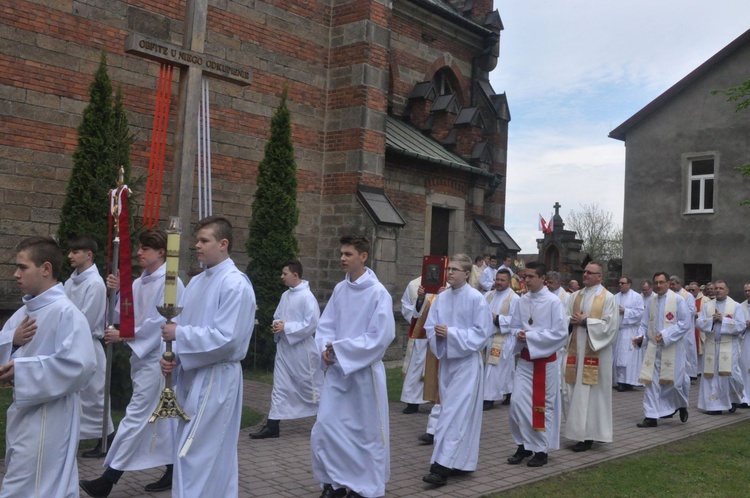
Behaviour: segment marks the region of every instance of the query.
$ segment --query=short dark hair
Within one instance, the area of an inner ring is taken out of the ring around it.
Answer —
[[[233,228],[231,223],[225,217],[212,215],[204,218],[197,223],[194,233],[195,233],[204,228],[210,228],[213,232],[213,234],[217,241],[225,239],[228,241],[228,251],[231,251],[233,242]]]
[[[350,245],[354,247],[358,253],[367,253],[369,256],[371,245],[369,240],[367,237],[361,236],[348,235],[340,238],[340,245]]]
[[[622,279],[625,279],[627,283],[632,285],[632,279],[630,277],[624,276],[619,277]]]
[[[511,274],[511,271],[506,268],[502,268],[497,271],[496,275],[499,274],[504,274],[509,276],[510,278]]]
[[[146,248],[150,248],[158,251],[162,249],[166,251],[167,245],[167,233],[163,230],[153,228],[143,231],[139,236],[139,242],[142,247]]]
[[[491,255],[490,258],[490,260],[494,260],[493,259],[497,261],[497,259],[498,259],[496,255]]]
[[[661,271],[655,273],[652,278],[654,281],[657,276],[662,275],[665,277],[665,280],[669,281],[669,275],[665,272]]]
[[[68,240],[68,246],[71,251],[82,250],[86,251],[90,251],[94,254],[96,254],[98,250],[98,245],[94,238],[88,235],[77,235]]]
[[[482,262],[483,261],[483,257],[480,255],[475,258],[474,263]]]
[[[652,287],[652,282],[646,279],[641,281],[641,286],[646,285],[650,288]]]
[[[16,247],[16,253],[25,252],[28,254],[30,260],[38,267],[42,266],[45,262],[49,262],[52,268],[52,278],[58,279],[62,266],[62,254],[59,246],[55,240],[51,237],[45,236],[32,236],[21,241]]]
[[[296,273],[300,279],[303,275],[303,268],[301,262],[295,259],[293,259],[286,262],[284,266],[288,268],[291,273]]]
[[[536,262],[531,262],[526,264],[526,269],[529,269],[534,270],[538,277],[543,278],[546,274],[546,268],[544,264]]]

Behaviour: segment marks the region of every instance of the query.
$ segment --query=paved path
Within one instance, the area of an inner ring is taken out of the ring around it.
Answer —
[[[659,427],[652,429],[639,429],[634,425],[642,419],[642,389],[624,393],[613,392],[614,428],[615,443],[597,444],[589,452],[575,453],[568,449],[574,443],[563,439],[561,451],[551,452],[548,465],[534,470],[525,465],[511,466],[505,463],[507,458],[515,452],[515,446],[508,430],[508,407],[498,407],[484,414],[479,467],[472,475],[454,478],[443,488],[433,488],[420,480],[428,471],[432,446],[421,446],[416,438],[424,432],[428,411],[424,405],[418,414],[403,415],[401,403],[391,404],[391,477],[387,487],[387,497],[479,497],[492,492],[498,492],[564,472],[589,466],[740,421],[750,419],[750,410],[739,410],[734,414],[708,416],[695,409],[698,391],[698,384],[692,386],[690,417],[685,425],[677,418],[659,421]],[[321,490],[312,477],[309,450],[309,434],[315,419],[282,422],[280,439],[250,440],[247,434],[257,429],[242,429],[239,439],[240,497],[264,497],[317,498]],[[161,468],[147,471],[126,473],[112,492],[110,497],[169,496],[168,492],[146,495],[143,491],[144,484],[157,480],[161,473]],[[266,413],[270,405],[270,385],[245,381],[245,403],[258,411]],[[79,459],[80,478],[91,479],[100,476],[102,460]]]

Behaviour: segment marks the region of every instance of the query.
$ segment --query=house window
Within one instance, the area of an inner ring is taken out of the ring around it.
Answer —
[[[687,213],[714,213],[715,163],[713,156],[712,158],[688,159],[688,188]]]
[[[700,284],[704,284],[712,280],[712,264],[684,264],[684,283],[687,284],[694,281]]]

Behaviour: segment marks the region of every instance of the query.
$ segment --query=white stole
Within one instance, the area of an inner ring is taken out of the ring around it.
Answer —
[[[655,330],[655,320],[658,309],[658,296],[652,299],[650,305],[648,333],[649,341],[653,342],[653,346],[649,344],[644,355],[639,381],[646,385],[651,385],[655,367],[655,363],[658,346],[655,335],[659,332]],[[674,370],[676,349],[678,342],[676,342],[667,347],[663,346],[661,358],[660,377],[659,383],[663,385],[674,385]],[[677,295],[674,293],[668,293],[666,299],[664,310],[664,319],[663,330],[675,324],[677,317]]]
[[[732,350],[733,336],[722,334],[720,337],[718,370],[719,376],[731,376]],[[704,352],[704,368],[703,375],[707,378],[713,378],[716,359],[715,334],[706,334],[706,346]],[[736,303],[733,299],[727,297],[722,318],[734,318]],[[706,317],[712,317],[717,309],[716,300],[712,300],[706,306]],[[723,327],[723,321],[717,324],[713,322],[712,329],[716,326]]]

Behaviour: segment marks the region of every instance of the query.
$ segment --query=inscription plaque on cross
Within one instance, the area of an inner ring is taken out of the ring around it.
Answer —
[[[250,71],[224,60],[204,54],[208,0],[187,0],[182,45],[178,46],[161,40],[153,39],[137,34],[131,34],[126,39],[124,52],[179,67],[180,72],[175,133],[172,184],[173,189],[169,204],[169,216],[179,216],[185,226],[190,226],[191,221],[197,141],[198,117],[201,94],[202,76],[212,77],[243,86],[251,84],[252,75]],[[181,234],[180,247],[179,270],[184,280],[189,268],[189,249],[191,245],[191,230],[183,230]]]

